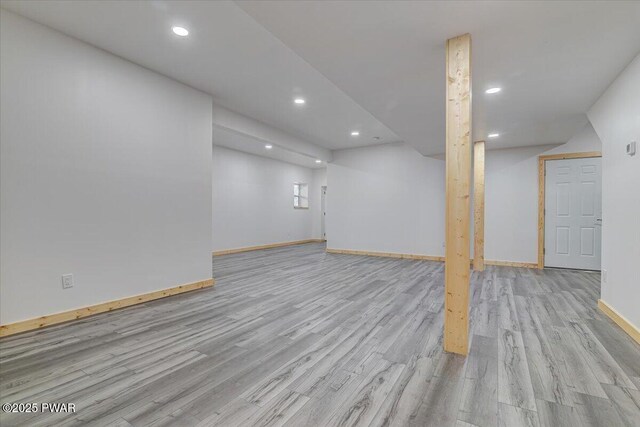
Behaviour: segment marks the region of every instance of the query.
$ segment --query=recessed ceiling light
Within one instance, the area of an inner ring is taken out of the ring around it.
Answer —
[[[274,147],[270,144],[266,144],[265,147],[265,149],[269,150],[273,148]]]
[[[351,136],[359,136],[360,134],[360,132],[358,131],[352,131],[351,134]]]
[[[317,160],[316,158],[315,163],[320,164],[322,161],[318,159]]]
[[[295,98],[294,101],[295,104],[299,104],[300,105],[305,104],[305,99],[301,98]]]
[[[490,133],[492,134],[488,134],[488,138],[495,138],[499,136],[499,133]]]
[[[174,26],[173,25],[172,30],[174,33],[175,34],[182,37],[188,36],[189,32],[186,28],[178,26]]]
[[[490,88],[485,91],[488,94],[492,94],[497,93],[501,91],[501,88],[497,87],[492,87],[494,88]]]

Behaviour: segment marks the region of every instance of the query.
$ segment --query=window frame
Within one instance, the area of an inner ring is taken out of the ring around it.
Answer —
[[[308,184],[301,182],[294,182],[294,186],[293,197],[294,198],[293,207],[295,209],[309,209]]]

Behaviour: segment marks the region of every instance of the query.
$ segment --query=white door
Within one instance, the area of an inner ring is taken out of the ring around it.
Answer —
[[[589,158],[550,160],[545,162],[545,231],[544,258],[545,266],[578,269],[601,270],[601,231],[602,221],[601,198],[601,157]]]
[[[326,193],[327,187],[322,185],[321,190],[321,235],[323,240],[326,240],[325,217],[326,217]]]

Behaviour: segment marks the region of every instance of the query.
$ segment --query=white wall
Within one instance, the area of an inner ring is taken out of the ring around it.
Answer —
[[[213,250],[217,251],[245,247],[309,239],[313,238],[312,231],[312,215],[317,208],[312,169],[214,145],[213,153]],[[293,184],[296,182],[308,183],[310,196],[309,209],[293,209]]]
[[[354,149],[334,151],[334,161],[328,165],[327,178],[327,248],[341,249],[443,256],[444,228],[444,161],[422,156],[407,144],[399,143]]]
[[[488,149],[485,158],[485,259],[490,260],[537,263],[538,203],[538,156],[545,155],[575,152],[601,151],[601,143],[590,124],[588,124],[566,143],[558,146],[540,146],[506,149],[490,150],[490,142],[486,143]]]
[[[0,143],[1,165],[0,228],[1,237],[0,276],[0,322],[4,324],[211,278],[211,126],[212,100],[209,96],[9,12],[1,10],[0,82],[1,100]],[[74,273],[75,288],[62,290],[61,274]]]
[[[328,165],[328,211],[327,216],[328,244],[329,248],[443,256],[445,167],[442,160],[424,157],[410,147],[403,144],[390,144],[381,146],[334,151],[334,162]],[[601,144],[592,127],[588,124],[566,144],[495,150],[487,150],[485,172],[486,187],[485,200],[485,259],[492,260],[537,263],[538,155],[601,150]]]
[[[637,56],[612,84],[588,112],[589,118],[602,141],[603,149],[603,246],[602,267],[607,273],[601,289],[601,298],[636,326],[640,328],[640,281],[638,277],[638,264],[640,260],[640,152],[632,157],[625,154],[625,145],[634,140],[640,148],[640,56]]]

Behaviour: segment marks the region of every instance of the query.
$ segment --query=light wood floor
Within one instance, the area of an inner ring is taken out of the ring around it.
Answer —
[[[467,359],[442,352],[443,290],[443,263],[327,254],[319,243],[218,257],[214,261],[215,288],[173,297],[0,341],[1,402],[74,402],[79,410],[76,414],[0,414],[0,425],[191,425],[258,426],[269,425],[306,426],[388,425],[445,426],[640,426],[640,347],[596,309],[600,277],[595,273],[555,270],[543,271],[494,267],[472,277],[472,343]]]

